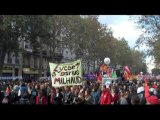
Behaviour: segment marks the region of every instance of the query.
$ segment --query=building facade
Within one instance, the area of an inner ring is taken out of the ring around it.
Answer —
[[[32,48],[31,44],[28,42],[24,42],[21,44],[21,48],[23,48],[23,52],[19,52],[16,56],[15,53],[11,52],[6,53],[4,64],[2,72],[2,76],[5,77],[21,77],[24,79],[39,79],[39,77],[42,77],[49,76],[50,71],[49,66],[49,62],[51,61],[51,57],[52,55],[46,47],[42,52],[41,52],[37,50],[35,52]],[[60,42],[59,44],[61,45],[57,45],[57,48],[55,49],[54,60],[55,63],[62,62],[60,63],[70,62],[76,60],[76,55],[73,50],[69,49],[68,45],[62,46]],[[84,59],[80,58],[82,61],[82,67],[83,73],[88,73],[93,72],[94,68],[94,66],[93,62],[88,63],[83,60]],[[40,49],[42,49],[41,47]]]

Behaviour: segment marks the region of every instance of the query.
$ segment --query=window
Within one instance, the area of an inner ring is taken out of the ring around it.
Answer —
[[[66,51],[67,56],[68,55],[68,51]]]
[[[2,50],[0,48],[0,56],[2,54]]]
[[[68,45],[66,43],[65,45],[66,49]]]

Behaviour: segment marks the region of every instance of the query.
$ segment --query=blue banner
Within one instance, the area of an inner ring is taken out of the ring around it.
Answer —
[[[92,74],[86,74],[82,77],[84,77],[84,79],[89,80],[96,80],[96,75]]]

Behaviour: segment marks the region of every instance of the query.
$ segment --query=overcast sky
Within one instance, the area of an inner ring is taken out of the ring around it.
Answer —
[[[133,21],[129,19],[129,16],[125,15],[101,15],[99,16],[99,20],[102,24],[106,24],[112,29],[114,37],[119,38],[123,38],[124,36],[125,40],[127,40],[130,47],[133,48],[135,45],[135,43],[139,36],[142,32],[141,30],[137,29],[136,25]],[[150,72],[153,67],[154,69],[154,65],[152,60],[151,62],[151,58],[147,58],[146,61],[149,68],[148,71]],[[142,48],[141,50],[143,50]]]

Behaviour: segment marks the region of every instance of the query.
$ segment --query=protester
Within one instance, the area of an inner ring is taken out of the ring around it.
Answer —
[[[143,104],[144,98],[145,97],[144,94],[145,90],[144,92],[144,86],[140,83],[139,83],[137,91],[138,96],[140,100],[140,103]]]
[[[55,96],[56,93],[54,88],[52,88],[50,93],[49,94],[47,101],[49,101],[46,103],[53,105],[54,104],[54,100]]]
[[[71,104],[72,102],[71,94],[70,89],[68,86],[65,86],[64,100],[64,104],[67,105]]]
[[[100,101],[100,104],[103,105],[110,105],[111,103],[112,97],[110,91],[105,87],[107,86],[103,85],[101,90],[102,90]]]
[[[71,87],[70,98],[71,96],[71,103],[72,105],[74,100],[75,94],[75,87]]]
[[[11,91],[11,90],[9,86],[7,86],[6,89],[5,93],[7,97],[8,96],[9,98]]]
[[[111,102],[112,105],[116,105],[118,103],[118,99],[119,99],[117,92],[116,94],[116,90],[117,89],[113,88],[111,90],[112,101]]]
[[[128,105],[128,103],[126,97],[126,92],[123,90],[120,91],[120,95],[119,104],[122,105]]]
[[[88,88],[85,92],[85,98],[86,104],[90,104],[89,105],[93,104],[93,102],[92,98],[90,94],[91,93],[89,89]]]
[[[73,104],[78,104],[78,96],[80,92],[80,91],[79,87],[76,87],[75,90],[74,95]]]
[[[38,92],[38,96],[36,98],[36,104],[39,105],[46,105],[47,103],[47,101],[44,91],[42,91],[42,90]]]
[[[131,104],[134,105],[140,105],[140,99],[138,95],[133,95],[131,98]]]
[[[149,96],[146,98],[147,102],[146,104],[149,105],[158,105],[159,103],[159,99],[158,98],[154,93],[154,88],[150,88],[149,91],[150,96]]]
[[[131,105],[131,98],[135,95],[137,94],[134,88],[135,87],[129,86],[128,97],[127,101],[129,105],[130,103]]]
[[[62,105],[63,103],[63,96],[59,88],[56,88],[56,94],[54,98],[54,101],[55,105]]]
[[[26,81],[0,81],[0,90],[1,88],[0,97],[0,103],[3,104],[17,104],[48,105],[46,104],[53,105],[106,105],[118,105],[116,104],[123,105],[155,105],[159,104],[160,94],[160,85],[159,80],[152,79],[136,80],[128,81],[122,80],[116,81],[112,81],[110,85],[104,86],[100,83],[98,83],[93,81],[83,82],[85,83],[81,85],[67,86],[63,86],[58,88],[52,87],[52,83],[53,82],[44,80],[38,81],[30,81],[26,79]]]
[[[28,104],[29,102],[29,96],[28,89],[25,83],[22,83],[22,84],[19,90],[18,95],[20,98],[20,103],[23,104]]]
[[[33,87],[31,91],[30,98],[30,104],[35,104],[36,102],[36,96],[38,95],[38,91],[36,89],[34,84]]]
[[[99,104],[100,104],[100,96],[101,94],[98,88],[98,85],[94,84],[91,94],[93,102],[94,105]]]
[[[87,103],[85,99],[85,95],[82,91],[78,96],[77,103],[79,105],[87,105]]]

